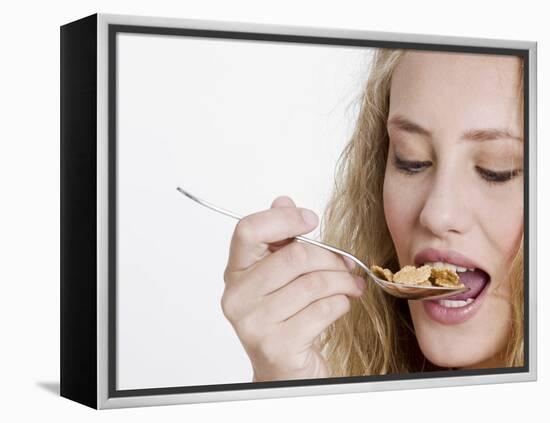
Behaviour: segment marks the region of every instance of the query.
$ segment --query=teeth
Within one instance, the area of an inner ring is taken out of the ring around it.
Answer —
[[[465,300],[439,300],[438,302],[441,306],[449,308],[456,308],[463,307],[473,302],[475,300],[471,298],[469,298]]]
[[[448,269],[456,270],[457,267],[454,265],[450,263],[440,262],[426,262],[425,264],[431,265],[432,267],[437,268],[450,268]]]
[[[470,269],[465,267],[457,266],[453,264],[444,262],[427,262],[423,264],[425,264],[430,265],[435,268],[447,268],[453,270],[457,272],[465,272],[468,270],[472,271],[475,269]]]

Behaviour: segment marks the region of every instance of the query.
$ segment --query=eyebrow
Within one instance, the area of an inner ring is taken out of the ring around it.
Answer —
[[[516,136],[506,129],[496,128],[489,128],[487,129],[472,129],[464,132],[461,136],[461,140],[480,141],[487,141],[501,139],[511,139],[519,141],[523,141],[523,137]],[[400,115],[397,115],[388,120],[388,127],[393,126],[399,129],[410,133],[417,134],[430,138],[432,138],[432,133],[428,130],[422,127],[416,123]]]

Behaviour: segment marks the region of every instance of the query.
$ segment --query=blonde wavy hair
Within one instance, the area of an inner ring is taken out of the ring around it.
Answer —
[[[393,269],[400,268],[391,236],[387,227],[383,207],[382,190],[389,142],[386,126],[389,110],[389,96],[393,72],[405,50],[376,49],[370,65],[369,76],[360,98],[359,116],[352,136],[338,160],[335,173],[335,185],[323,216],[320,230],[323,241],[351,252],[366,263],[374,263]],[[351,298],[351,308],[348,313],[330,325],[322,334],[319,345],[328,363],[331,377],[417,372],[444,369],[429,362],[422,353],[416,338],[407,301],[388,296],[374,283],[367,283],[366,291],[360,298]],[[513,262],[510,277],[512,284],[510,334],[509,342],[501,358],[508,367],[523,365],[523,241]],[[523,108],[523,95],[519,95],[521,102]],[[523,78],[520,76],[521,94]]]

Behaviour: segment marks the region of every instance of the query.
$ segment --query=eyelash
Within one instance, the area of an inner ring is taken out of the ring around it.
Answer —
[[[506,182],[512,179],[521,174],[522,170],[520,169],[511,170],[499,172],[496,172],[476,166],[476,169],[488,183],[493,184],[497,184]]]
[[[493,171],[476,166],[476,169],[483,179],[490,184],[502,184],[514,178],[522,173],[521,169],[498,172]],[[413,161],[405,161],[394,155],[394,164],[397,169],[408,176],[413,176],[418,174],[427,167],[431,166],[431,162]]]

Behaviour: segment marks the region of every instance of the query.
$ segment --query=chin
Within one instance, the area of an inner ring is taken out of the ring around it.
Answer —
[[[489,364],[493,362],[493,356],[474,351],[465,351],[460,348],[451,349],[453,348],[445,349],[444,351],[439,347],[431,345],[424,345],[420,342],[420,347],[422,352],[428,361],[435,365],[442,367],[455,368],[474,368],[493,367]]]
[[[408,301],[414,328],[419,346],[426,359],[435,365],[442,367],[463,368],[489,368],[502,367],[501,362],[498,358],[505,347],[510,334],[509,321],[511,317],[509,307],[506,303],[485,292],[480,295],[479,302],[477,309],[470,313],[468,318],[458,322],[444,320],[436,313],[431,313],[428,305],[421,301]]]

